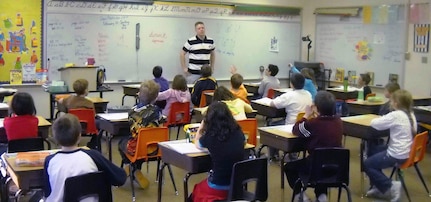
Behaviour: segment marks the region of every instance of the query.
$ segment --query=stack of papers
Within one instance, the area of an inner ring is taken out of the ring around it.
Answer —
[[[197,148],[195,144],[194,143],[176,142],[171,143],[167,142],[166,141],[166,145],[170,147],[172,149],[178,152],[179,153],[183,154],[198,153],[208,153],[208,150],[204,148],[202,149]]]

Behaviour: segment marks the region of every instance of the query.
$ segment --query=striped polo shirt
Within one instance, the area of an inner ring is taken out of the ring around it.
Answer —
[[[188,52],[189,62],[189,69],[188,71],[193,74],[200,74],[201,67],[205,64],[210,64],[210,56],[211,52],[215,49],[214,41],[213,39],[206,36],[203,40],[199,39],[196,35],[187,40],[183,47],[183,51]]]

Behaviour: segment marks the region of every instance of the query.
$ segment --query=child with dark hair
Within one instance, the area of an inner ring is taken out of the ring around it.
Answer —
[[[258,94],[262,96],[263,97],[267,97],[269,88],[270,89],[273,89],[280,88],[280,81],[275,77],[278,73],[279,69],[278,66],[271,64],[270,65],[269,63],[268,68],[265,69],[265,77],[261,82],[258,89]]]
[[[195,143],[198,148],[207,148],[210,154],[212,163],[212,168],[209,174],[208,178],[195,185],[193,192],[189,198],[197,202],[204,201],[226,200],[229,189],[233,164],[242,160],[244,160],[244,151],[245,137],[240,127],[233,117],[226,104],[222,102],[214,102],[209,107],[204,119],[201,124],[196,135]]]
[[[19,139],[37,137],[38,135],[38,118],[34,115],[36,115],[36,110],[35,105],[33,99],[31,95],[25,92],[17,92],[13,97],[11,101],[10,107],[11,117],[6,117],[4,120],[4,126],[8,140],[12,140]]]
[[[208,90],[215,90],[218,86],[217,82],[215,78],[211,77],[212,73],[212,68],[208,65],[204,65],[201,69],[201,77],[194,85],[191,96],[192,103],[196,106],[200,105],[201,96],[203,91]]]
[[[110,184],[114,186],[120,186],[124,184],[127,177],[125,172],[105,158],[100,152],[93,150],[82,149],[78,147],[81,135],[81,126],[78,118],[70,114],[65,114],[57,119],[53,124],[53,134],[56,141],[61,146],[61,150],[53,154],[46,157],[44,165],[44,192],[47,202],[54,201],[64,201],[64,185],[67,178],[98,171],[103,171],[107,178],[109,178]],[[90,201],[97,201],[97,198],[90,196],[84,199]]]
[[[370,154],[364,162],[364,170],[370,179],[371,187],[366,195],[369,197],[381,198],[392,201],[400,201],[401,187],[400,181],[393,181],[382,172],[382,169],[391,168],[398,165],[402,165],[409,157],[410,152],[414,137],[417,131],[417,122],[412,108],[413,104],[412,94],[405,90],[397,90],[391,95],[390,104],[394,111],[375,119],[371,120],[371,127],[377,130],[389,130],[390,132],[388,144],[382,145],[375,147],[369,148]]]
[[[363,97],[365,101],[367,95],[372,93],[371,88],[368,86],[371,80],[371,78],[369,74],[365,73],[366,74],[360,74],[360,77],[358,79],[358,86],[359,88],[363,88]]]
[[[290,64],[288,65],[291,66],[292,73],[301,73],[305,78],[304,90],[306,90],[311,93],[312,99],[313,101],[315,97],[315,96],[317,92],[316,86],[317,86],[315,79],[314,72],[312,69],[308,68],[302,68],[300,72],[295,66],[294,66]]]
[[[160,66],[155,66],[153,69],[153,73],[154,79],[153,79],[158,85],[159,83],[160,88],[160,92],[161,92],[165,91],[169,89],[169,83],[163,76],[162,78],[163,68]]]
[[[88,81],[85,79],[77,79],[73,84],[73,88],[76,94],[77,95],[71,95],[63,99],[60,99],[59,102],[65,106],[67,110],[72,109],[82,108],[93,109],[95,108],[93,102],[92,102],[85,97],[88,95]]]
[[[172,85],[172,88],[169,89],[158,94],[157,101],[166,100],[166,105],[162,112],[164,115],[168,116],[171,108],[172,103],[177,102],[185,103],[186,102],[190,102],[191,98],[191,95],[188,89],[187,84],[186,78],[182,75],[179,74],[174,77]]]
[[[293,128],[292,133],[297,136],[309,138],[307,145],[307,150],[310,155],[306,158],[294,161],[288,162],[285,164],[284,169],[290,186],[293,188],[299,176],[299,173],[303,173],[309,170],[310,164],[310,160],[313,154],[314,149],[325,147],[341,147],[341,143],[343,132],[343,127],[341,119],[335,114],[336,101],[334,96],[330,93],[326,91],[319,91],[316,95],[314,102],[314,105],[307,105],[305,109],[305,114],[302,119],[296,122]],[[327,201],[327,187],[319,186],[315,186],[316,201]],[[294,201],[298,201],[300,189],[299,185],[294,191],[295,197]],[[304,201],[309,201],[308,196],[304,194]]]

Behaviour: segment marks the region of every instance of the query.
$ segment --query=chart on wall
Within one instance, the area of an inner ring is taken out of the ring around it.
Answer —
[[[163,67],[165,77],[170,81],[177,74],[183,74],[180,62],[180,52],[187,39],[195,35],[194,26],[195,21],[204,21],[206,29],[206,34],[215,40],[216,54],[214,76],[219,79],[230,79],[229,69],[231,65],[236,65],[240,74],[249,79],[256,79],[260,78],[259,66],[266,66],[271,63],[280,66],[280,78],[288,77],[288,64],[300,58],[300,25],[299,16],[294,17],[236,16],[232,14],[232,8],[207,7],[198,5],[169,7],[168,11],[148,11],[152,9],[158,10],[158,5],[135,5],[108,3],[93,3],[90,7],[76,8],[82,3],[73,3],[74,8],[65,8],[66,4],[61,5],[52,3],[46,3],[46,22],[44,27],[46,36],[46,62],[49,58],[49,74],[51,79],[60,79],[59,74],[56,70],[68,63],[73,63],[77,65],[84,65],[88,58],[94,58],[97,66],[102,65],[106,68],[107,80],[114,81],[120,80],[137,81],[152,78],[152,67],[159,65]],[[138,12],[129,8],[135,8],[144,12]],[[104,8],[96,9],[100,6]]]
[[[384,85],[389,82],[389,75],[392,74],[402,75],[404,71],[404,63],[405,43],[406,37],[405,32],[405,22],[400,21],[382,24],[363,24],[360,17],[358,22],[353,19],[349,21],[342,21],[334,22],[330,17],[320,16],[320,18],[326,18],[317,22],[316,33],[316,60],[324,63],[326,67],[334,69],[344,69],[346,73],[350,71],[355,71],[359,74],[369,72],[374,76],[374,81],[373,85]]]
[[[0,84],[16,84],[41,82],[43,73],[43,69],[41,67],[41,31],[42,13],[41,8],[42,4],[42,0],[23,0],[19,1],[11,0],[2,0],[0,4],[1,8],[0,37]]]

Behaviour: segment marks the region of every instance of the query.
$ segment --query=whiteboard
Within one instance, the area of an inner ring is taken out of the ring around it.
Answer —
[[[257,79],[261,77],[258,66],[266,66],[271,63],[280,66],[279,78],[288,78],[288,64],[300,59],[301,28],[299,17],[286,19],[250,16],[236,16],[230,13],[219,15],[166,15],[147,13],[125,13],[124,9],[117,12],[101,12],[97,7],[98,3],[92,3],[97,6],[75,9],[74,13],[62,12],[65,8],[46,5],[45,42],[46,51],[44,57],[49,64],[49,76],[51,80],[61,79],[57,69],[68,63],[83,65],[89,57],[95,58],[96,66],[102,65],[106,68],[107,80],[112,81],[122,80],[131,81],[140,81],[153,78],[152,68],[157,65],[162,66],[164,71],[163,76],[171,81],[175,75],[183,73],[181,68],[179,56],[181,49],[187,39],[195,35],[194,26],[195,21],[204,21],[207,35],[215,40],[216,54],[214,78],[219,79],[230,79],[229,66],[236,65],[239,73],[243,75],[245,79]],[[140,49],[136,51],[136,26],[139,22]],[[277,49],[270,51],[271,39],[277,39]],[[145,6],[147,9],[152,6]]]
[[[389,74],[398,74],[399,78],[398,82],[402,83],[405,62],[404,58],[406,39],[406,29],[405,22],[402,21],[384,24],[363,24],[361,18],[345,22],[339,20],[339,18],[335,20],[325,16],[317,16],[321,18],[316,25],[316,61],[323,62],[326,68],[330,68],[334,70],[337,68],[344,68],[346,76],[348,71],[352,70],[356,71],[356,75],[367,72],[374,72],[374,85],[380,85],[384,86],[389,80]],[[369,54],[358,51],[361,47],[369,49]],[[359,42],[361,45],[357,46]]]

